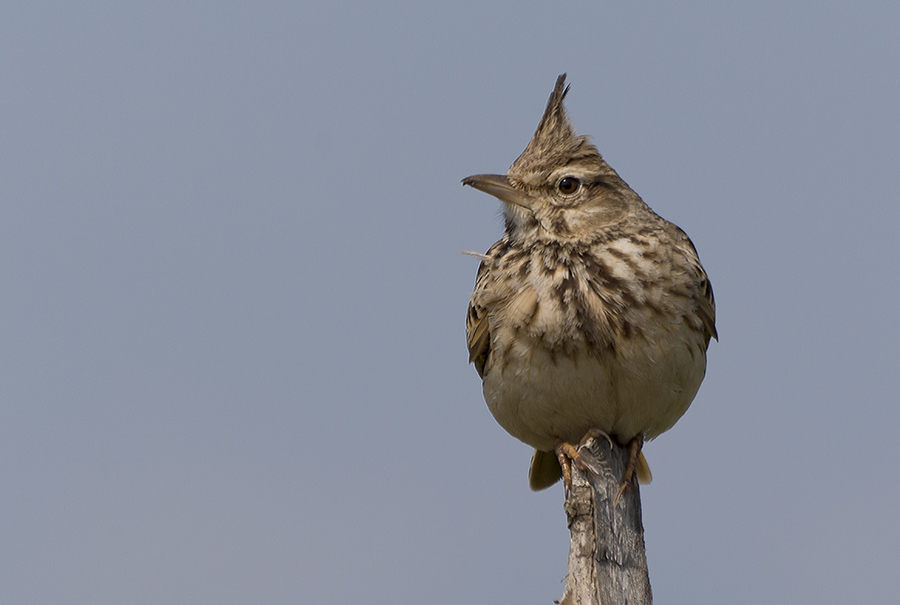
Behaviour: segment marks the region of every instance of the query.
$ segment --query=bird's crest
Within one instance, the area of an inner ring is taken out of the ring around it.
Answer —
[[[577,135],[567,115],[563,102],[569,89],[566,85],[566,73],[558,77],[540,122],[532,138],[523,152],[512,165],[508,173],[512,180],[529,181],[528,176],[537,176],[573,161],[603,161],[596,147],[590,143],[589,137]]]

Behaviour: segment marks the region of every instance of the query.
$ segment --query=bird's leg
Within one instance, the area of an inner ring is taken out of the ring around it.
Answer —
[[[568,499],[572,485],[572,477],[571,466],[573,462],[582,471],[587,472],[596,477],[596,473],[578,451],[576,447],[569,443],[561,440],[557,440],[554,450],[561,466],[563,475],[565,494],[566,499]],[[594,436],[590,433],[584,439]],[[599,432],[605,436],[605,433]]]
[[[554,450],[559,461],[563,477],[565,498],[568,499],[571,488],[572,479],[570,458],[567,454],[567,449],[574,453],[577,453],[572,445],[561,441],[557,441]]]
[[[632,439],[628,444],[629,454],[624,475],[617,495],[614,502],[615,507],[621,497],[629,488],[633,480],[637,464],[638,457],[644,441],[642,433]]]
[[[568,500],[572,485],[572,478],[571,465],[572,461],[580,457],[575,447],[569,443],[557,440],[554,450],[561,466],[563,477],[565,498]]]

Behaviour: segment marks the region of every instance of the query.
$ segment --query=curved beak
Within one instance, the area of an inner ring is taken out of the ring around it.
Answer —
[[[504,202],[530,209],[532,205],[532,199],[520,190],[514,188],[510,183],[506,175],[482,174],[470,176],[462,180],[462,184],[469,186],[489,194],[499,199]]]

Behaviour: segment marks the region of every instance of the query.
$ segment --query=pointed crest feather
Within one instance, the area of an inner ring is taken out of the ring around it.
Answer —
[[[548,101],[545,111],[533,136],[526,148],[510,168],[509,176],[514,179],[520,175],[537,172],[548,166],[576,157],[584,158],[595,156],[598,160],[602,158],[587,136],[577,136],[568,116],[563,103],[569,88],[566,84],[566,73],[558,77],[553,91]]]

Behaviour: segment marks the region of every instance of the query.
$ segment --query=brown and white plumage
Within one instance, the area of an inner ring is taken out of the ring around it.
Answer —
[[[560,477],[559,444],[578,443],[588,431],[599,430],[623,443],[653,438],[672,427],[691,403],[705,374],[707,343],[716,336],[714,300],[711,287],[691,240],[678,227],[656,215],[612,169],[586,137],[576,136],[562,104],[566,92],[564,75],[559,78],[534,137],[506,175],[478,175],[462,181],[504,201],[506,232],[488,251],[480,265],[468,311],[466,329],[469,358],[483,380],[484,396],[495,419],[511,434],[536,449],[529,475],[532,489],[548,488]],[[641,457],[637,474],[649,480],[647,465]]]

